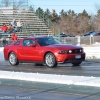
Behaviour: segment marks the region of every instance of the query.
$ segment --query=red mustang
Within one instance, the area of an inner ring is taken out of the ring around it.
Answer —
[[[85,54],[82,47],[68,44],[63,44],[56,39],[51,37],[28,37],[30,38],[26,38],[18,40],[15,42],[11,44],[4,47],[4,56],[5,60],[9,60],[9,63],[14,66],[14,65],[18,65],[21,62],[25,62],[23,63],[28,62],[26,63],[31,62],[39,64],[37,63],[43,63],[47,65],[49,67],[56,67],[58,63],[72,63],[74,65],[78,65],[82,63],[85,59]]]

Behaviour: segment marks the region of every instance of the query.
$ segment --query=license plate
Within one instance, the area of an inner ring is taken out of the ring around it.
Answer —
[[[81,55],[76,55],[75,57],[76,59],[80,59],[81,57]]]

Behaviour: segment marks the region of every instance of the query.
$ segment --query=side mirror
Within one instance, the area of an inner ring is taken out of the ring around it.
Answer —
[[[36,47],[36,44],[30,44],[31,47]]]

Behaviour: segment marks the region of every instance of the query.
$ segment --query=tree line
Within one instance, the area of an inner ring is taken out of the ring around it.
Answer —
[[[44,14],[48,17],[55,26],[56,28],[60,28],[60,32],[63,33],[73,35],[81,35],[89,31],[100,31],[100,10],[98,10],[96,15],[89,15],[85,9],[80,13],[78,13],[78,14],[73,11],[75,10],[70,10],[66,11],[62,10],[59,12],[59,15],[57,14],[55,10],[54,9],[51,13],[49,9],[47,9],[44,11],[42,10],[44,9],[38,8],[39,9],[44,12]]]
[[[63,8],[59,13],[58,15],[54,9],[52,12],[49,12],[51,11],[47,8],[44,12],[43,9],[39,7],[37,10],[39,9],[49,18],[56,28],[60,28],[60,32],[63,33],[69,34],[72,35],[80,35],[85,33],[89,31],[100,31],[100,8],[97,4],[97,7],[99,7],[98,11],[97,9],[97,14],[95,15],[91,14],[90,16],[85,9],[80,13],[75,13],[75,11],[73,10],[64,11]],[[14,9],[17,9],[26,3],[26,7],[27,5],[28,0],[16,0],[16,3],[15,0],[0,0],[2,5],[4,5],[6,7],[10,6],[12,4]],[[31,5],[29,8],[30,10],[34,10]]]

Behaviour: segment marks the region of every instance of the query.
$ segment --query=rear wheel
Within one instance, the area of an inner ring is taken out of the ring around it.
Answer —
[[[19,62],[15,53],[13,52],[11,52],[9,56],[9,62],[12,66],[20,64],[19,63]]]
[[[57,66],[57,62],[55,57],[54,54],[50,53],[47,53],[45,56],[45,63],[49,68],[56,67]]]
[[[73,63],[72,62],[73,66],[77,66],[81,64],[83,62],[76,62],[78,63]]]

